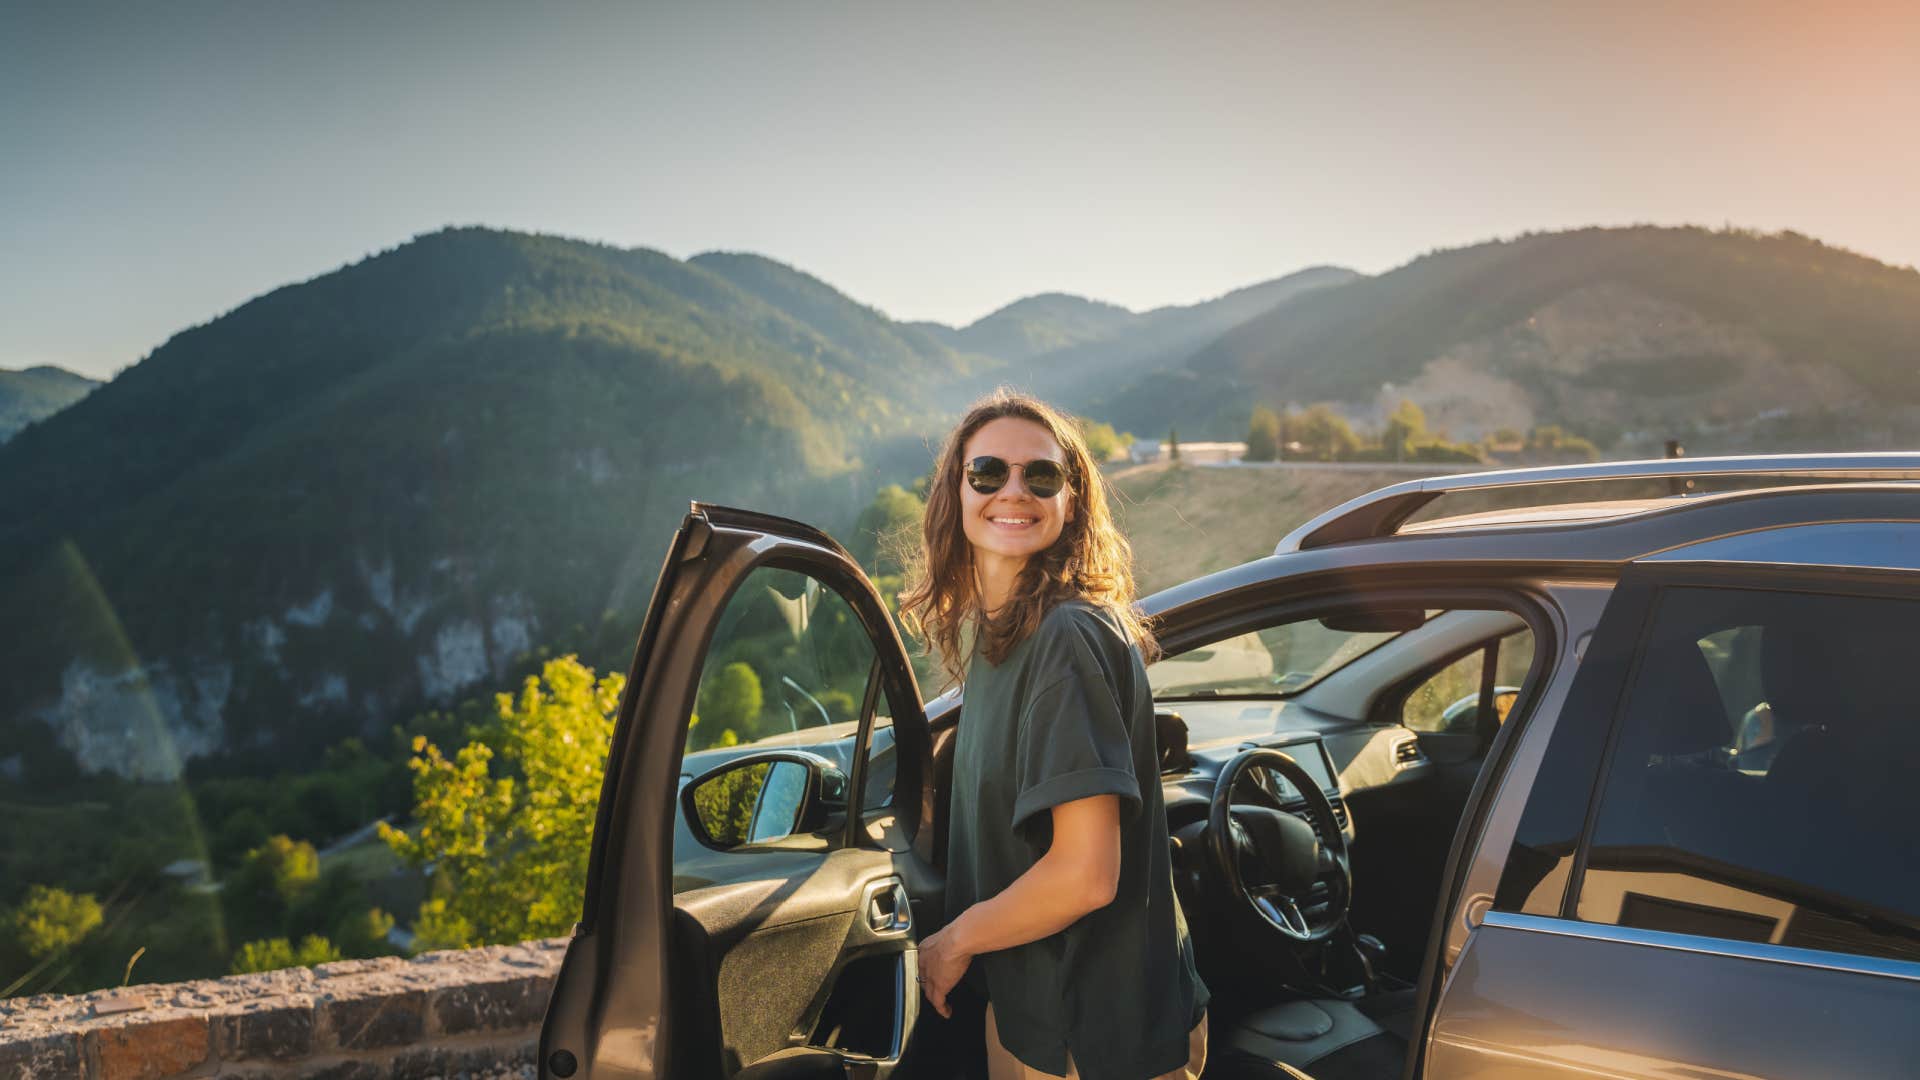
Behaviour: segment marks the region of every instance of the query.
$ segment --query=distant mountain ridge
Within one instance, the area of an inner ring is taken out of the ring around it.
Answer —
[[[0,369],[0,444],[5,442],[27,425],[51,415],[81,399],[100,385],[100,381],[52,365],[41,365],[19,370]]]
[[[1198,303],[1139,312],[1057,292],[1020,299],[964,328],[896,321],[797,268],[751,253],[710,252],[688,259],[555,237],[465,227],[432,233],[312,280],[276,289],[174,338],[107,384],[0,445],[1,745],[16,754],[73,753],[86,767],[165,777],[194,757],[298,754],[488,688],[536,645],[580,650],[601,667],[622,665],[666,542],[690,498],[742,504],[842,529],[878,486],[924,473],[936,440],[967,400],[1004,382],[1143,436],[1240,436],[1254,405],[1331,401],[1358,417],[1409,396],[1455,436],[1558,422],[1627,450],[1677,431],[1691,446],[1867,448],[1920,437],[1920,276],[1795,236],[1659,229],[1579,230],[1437,252],[1376,278],[1319,266]]]
[[[1431,421],[1469,439],[1501,427],[1561,424],[1643,452],[1671,434],[1703,448],[1881,446],[1920,440],[1920,271],[1893,267],[1797,235],[1641,227],[1539,234],[1431,254],[1385,274],[1296,297],[1244,322],[1176,365],[1161,367],[1088,404],[1119,424],[1178,425],[1185,434],[1242,432],[1252,405],[1344,401],[1358,411],[1385,408],[1402,396],[1424,405]]]

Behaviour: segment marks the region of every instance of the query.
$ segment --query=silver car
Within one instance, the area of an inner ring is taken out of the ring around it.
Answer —
[[[1176,886],[1212,996],[1209,1077],[1913,1077],[1920,1068],[1920,484],[1920,454],[1845,454],[1652,461],[1458,475],[1389,487],[1328,512],[1281,541],[1273,555],[1146,598],[1168,655],[1151,667]],[[940,925],[951,754],[963,687],[926,700],[882,598],[839,544],[804,524],[697,504],[675,537],[639,641],[606,772],[585,901],[539,1044],[542,1077],[983,1076],[979,1002],[940,1018],[915,993],[916,939]]]

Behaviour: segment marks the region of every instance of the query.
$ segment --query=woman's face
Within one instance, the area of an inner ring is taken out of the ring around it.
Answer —
[[[1023,464],[1045,458],[1066,467],[1066,454],[1044,426],[1022,418],[1002,417],[981,426],[962,448],[962,463],[981,456],[994,456],[1014,465],[1007,482],[993,494],[980,494],[961,475],[959,492],[963,528],[978,564],[997,559],[1020,563],[1051,546],[1059,537],[1066,522],[1073,520],[1072,492],[1066,488],[1047,499],[1037,498],[1028,490]]]

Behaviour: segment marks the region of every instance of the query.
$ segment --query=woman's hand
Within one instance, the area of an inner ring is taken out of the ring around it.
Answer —
[[[951,924],[920,942],[918,949],[919,977],[924,995],[933,1008],[944,1017],[951,1018],[951,1007],[947,999],[949,994],[966,972],[973,957],[962,948],[955,926]]]

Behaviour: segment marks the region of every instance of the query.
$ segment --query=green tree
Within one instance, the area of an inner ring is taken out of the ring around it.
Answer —
[[[282,833],[271,837],[247,853],[235,878],[235,886],[248,891],[270,893],[283,903],[289,903],[302,891],[319,879],[318,853],[310,842],[293,840]]]
[[[1246,439],[1247,445],[1245,460],[1257,462],[1275,461],[1279,458],[1281,445],[1281,426],[1279,417],[1274,411],[1264,406],[1256,406],[1253,411]]]
[[[1168,435],[1168,458],[1171,463],[1178,464],[1181,460],[1179,442],[1176,428],[1170,428]]]
[[[344,954],[357,958],[374,957],[392,952],[385,939],[395,924],[395,919],[377,906],[344,918],[336,925],[332,936]]]
[[[624,679],[615,673],[601,678],[571,655],[546,662],[540,675],[527,677],[519,695],[496,695],[497,722],[449,758],[423,737],[416,738],[409,766],[414,775],[412,826],[408,832],[382,824],[380,835],[402,858],[417,866],[432,863],[435,894],[423,903],[413,927],[424,948],[512,942],[560,934],[575,920],[584,888],[589,848],[605,762]]]
[[[298,966],[310,966],[344,959],[341,951],[323,936],[310,934],[302,938],[296,947],[285,936],[248,942],[235,954],[231,969],[234,974],[256,973]]]
[[[1073,423],[1085,442],[1089,452],[1096,462],[1108,461],[1125,452],[1135,439],[1131,434],[1119,433],[1108,423],[1084,417],[1073,417]]]
[[[37,961],[79,943],[101,924],[103,915],[101,906],[93,895],[85,893],[76,895],[56,887],[32,885],[23,900],[9,915],[7,923],[18,946],[32,959]]]
[[[742,660],[725,665],[710,678],[704,680],[699,690],[697,712],[709,738],[718,739],[724,731],[750,732],[763,707],[764,699],[761,679],[752,666]]]
[[[903,554],[916,541],[925,512],[925,503],[920,497],[898,485],[887,485],[881,489],[858,517],[848,549],[872,576],[897,575],[903,572]]]
[[[1302,444],[1304,452],[1315,460],[1326,461],[1347,460],[1354,456],[1361,444],[1346,419],[1322,402],[1313,406],[1290,420],[1289,438]]]
[[[1426,420],[1423,412],[1418,405],[1407,399],[1402,399],[1390,415],[1382,432],[1382,448],[1385,455],[1395,461],[1405,461],[1414,457],[1414,445],[1426,435]]]
[[[319,880],[318,855],[311,842],[293,840],[285,834],[276,834],[246,852],[219,895],[231,940],[247,940],[285,935],[303,928],[289,926],[289,913],[298,907]]]

